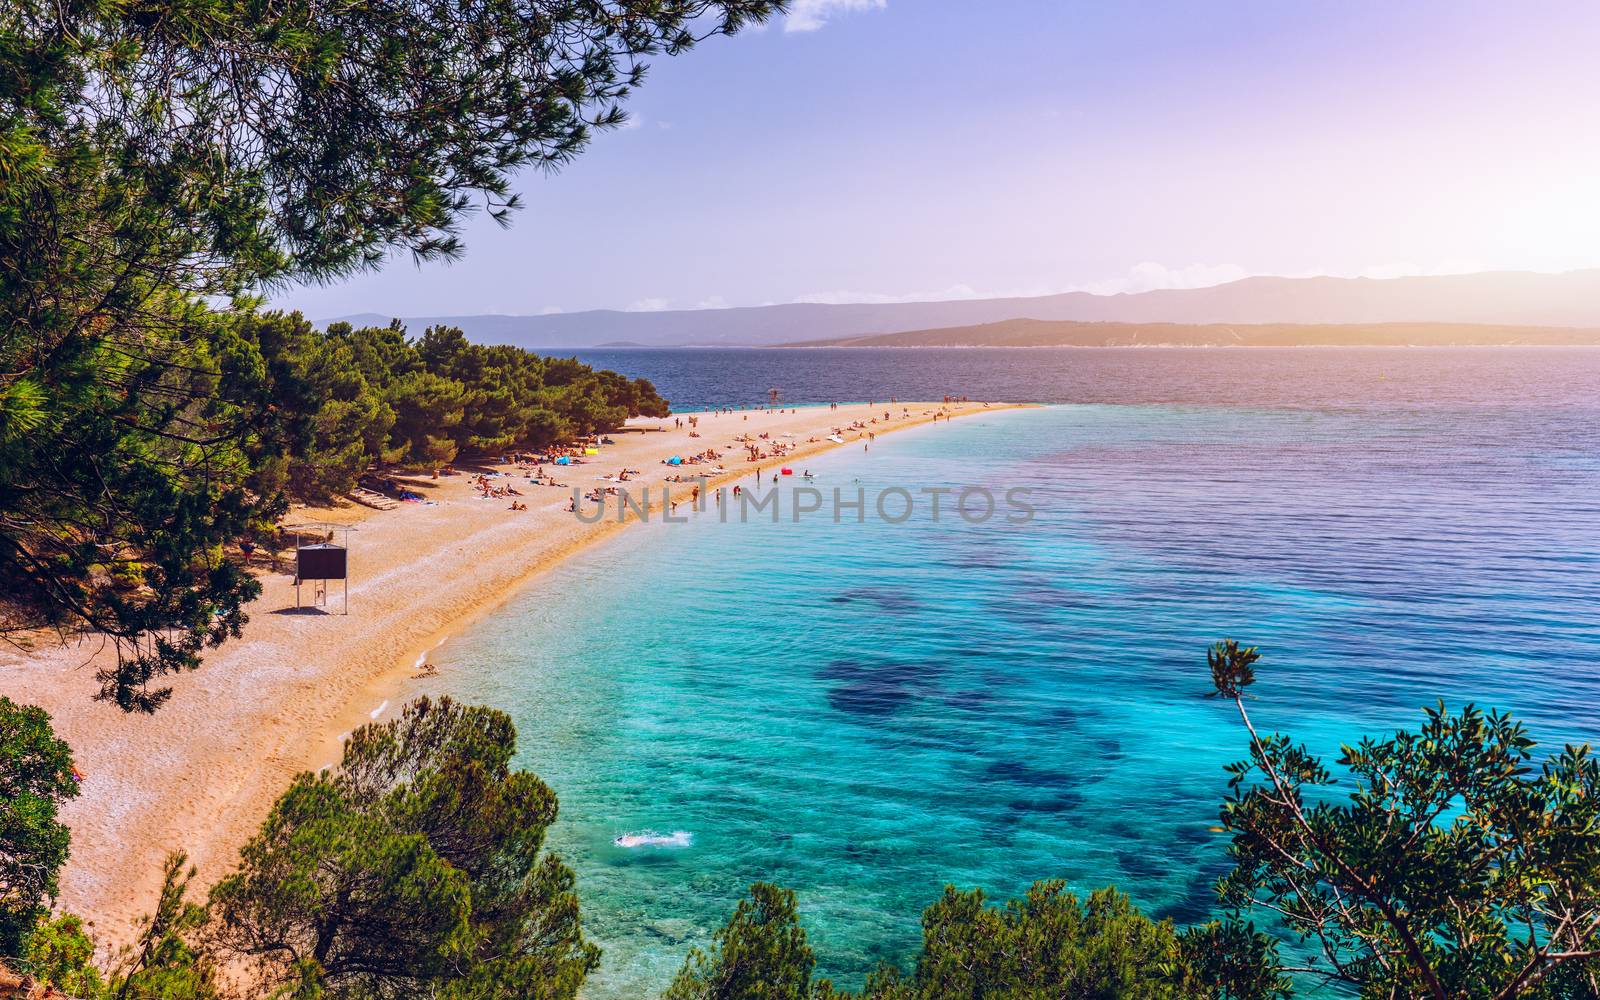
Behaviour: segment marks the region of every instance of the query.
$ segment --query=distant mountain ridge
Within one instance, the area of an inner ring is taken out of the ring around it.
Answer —
[[[1038,297],[879,304],[789,304],[721,309],[632,312],[608,310],[523,316],[487,315],[401,317],[413,331],[438,324],[460,326],[473,341],[536,348],[580,348],[625,341],[645,346],[770,346],[979,325],[1019,319],[1146,324],[1325,324],[1438,323],[1567,328],[1600,328],[1600,268],[1554,274],[1515,271],[1384,279],[1320,277],[1301,278],[1253,277],[1211,287],[1103,295],[1079,292]],[[339,318],[360,325],[387,323],[391,317],[371,313]]]
[[[1351,346],[1600,346],[1600,328],[1578,328],[1446,323],[1327,324],[1223,324],[1117,323],[1018,319],[988,324],[806,342],[780,346],[801,348],[832,347],[1240,347]]]

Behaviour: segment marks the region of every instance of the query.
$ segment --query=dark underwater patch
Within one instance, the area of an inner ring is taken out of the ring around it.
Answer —
[[[894,714],[910,703],[933,692],[935,678],[943,671],[939,668],[920,663],[872,663],[841,659],[820,670],[817,675],[820,679],[840,682],[831,688],[827,695],[830,706],[837,710],[863,717],[882,717]]]
[[[981,711],[989,706],[997,698],[993,691],[985,689],[965,689],[952,692],[945,696],[944,703],[950,707],[956,709],[974,711]]]
[[[982,839],[991,844],[1001,845],[1011,843],[1014,839],[1017,830],[1020,826],[1026,813],[1018,810],[1004,809],[1006,810],[989,810],[981,819]]]
[[[991,763],[984,768],[983,776],[986,780],[1004,782],[1031,788],[1066,788],[1081,784],[1083,779],[1079,774],[1058,769],[1040,768],[1022,761],[1000,760]]]
[[[902,591],[863,586],[854,588],[828,598],[831,603],[847,604],[852,603],[863,603],[870,604],[882,611],[898,615],[907,614],[917,610],[921,605],[915,596]]]
[[[1156,919],[1170,919],[1180,927],[1205,922],[1216,916],[1220,905],[1215,890],[1216,883],[1227,871],[1229,866],[1224,862],[1201,862],[1186,883],[1184,894],[1180,899],[1156,910],[1151,915]]]
[[[882,684],[871,681],[864,681],[836,687],[827,694],[829,704],[834,709],[858,716],[888,716],[896,713],[913,699],[913,694],[902,686],[890,683]]]
[[[1173,862],[1164,852],[1149,846],[1141,845],[1134,848],[1125,848],[1116,850],[1115,855],[1122,871],[1133,880],[1144,880],[1155,879],[1166,875],[1173,869]]]
[[[1029,798],[1016,798],[1007,803],[1007,809],[1014,814],[1035,814],[1056,815],[1075,811],[1082,807],[1086,801],[1086,797],[1077,791],[1064,790],[1051,795]]]

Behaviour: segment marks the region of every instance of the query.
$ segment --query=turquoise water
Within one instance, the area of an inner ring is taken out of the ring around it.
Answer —
[[[1265,648],[1254,718],[1326,750],[1357,735],[1414,723],[1422,704],[1473,701],[1518,711],[1545,741],[1594,739],[1600,730],[1600,446],[1586,407],[1073,405],[996,414],[882,437],[869,455],[849,450],[808,462],[823,490],[991,483],[1030,487],[1039,514],[1029,525],[930,518],[925,504],[907,524],[829,520],[642,526],[558,569],[469,636],[452,639],[436,656],[454,694],[511,710],[521,733],[520,764],[540,773],[562,797],[552,844],[576,866],[587,925],[606,953],[590,997],[653,996],[758,878],[794,887],[824,972],[850,986],[882,958],[904,962],[917,946],[919,912],[947,882],[1013,896],[1037,878],[1059,877],[1084,890],[1114,881],[1150,911],[1184,921],[1205,917],[1225,846],[1211,828],[1224,787],[1223,764],[1243,754],[1243,739],[1226,706],[1206,698],[1205,646],[1228,635]],[[622,849],[612,839],[636,830],[691,834],[689,846]]]

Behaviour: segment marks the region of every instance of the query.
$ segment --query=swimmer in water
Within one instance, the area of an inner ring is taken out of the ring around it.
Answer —
[[[643,831],[620,835],[613,840],[614,845],[623,848],[654,847],[687,847],[692,845],[692,834],[687,831],[675,831],[670,834],[659,834],[652,831]]]

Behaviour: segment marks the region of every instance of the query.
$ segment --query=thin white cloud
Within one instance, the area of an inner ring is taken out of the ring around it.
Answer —
[[[946,301],[998,297],[993,294],[978,291],[963,283],[934,291],[920,291],[903,294],[892,294],[843,290],[833,290],[803,294],[789,301],[796,303],[817,304],[878,304],[929,301]]]
[[[1210,264],[1194,263],[1177,267],[1147,261],[1136,264],[1123,276],[1077,286],[1066,290],[1085,291],[1102,295],[1125,293],[1131,294],[1164,289],[1188,289],[1213,286],[1238,280],[1250,276],[1250,272],[1236,264]]]
[[[726,309],[731,307],[729,302],[722,295],[713,295],[695,304],[695,308],[703,310]]]
[[[652,297],[636,301],[627,307],[625,311],[632,312],[657,312],[666,310],[670,308],[670,302],[666,298]]]
[[[785,32],[807,32],[819,30],[835,15],[886,8],[887,0],[793,0],[784,25]]]

